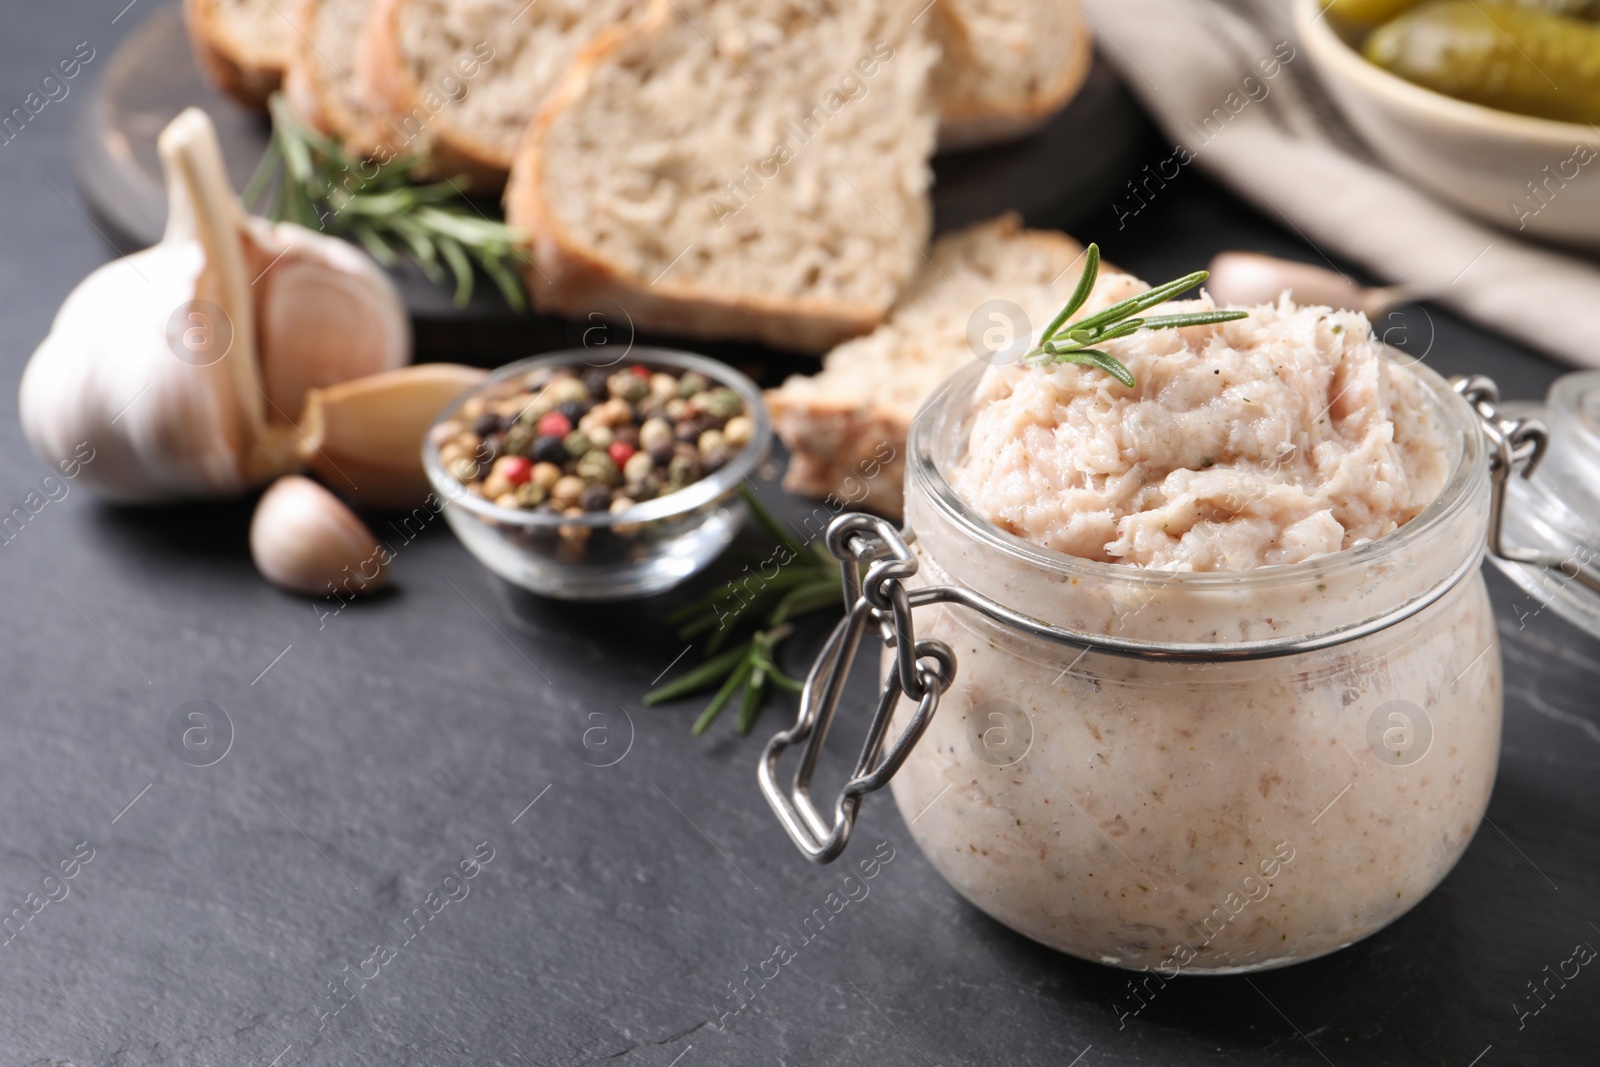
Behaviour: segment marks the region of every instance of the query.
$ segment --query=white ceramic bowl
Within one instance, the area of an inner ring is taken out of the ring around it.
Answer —
[[[1358,50],[1365,31],[1323,14],[1324,0],[1295,0],[1294,15],[1299,37],[1338,107],[1374,152],[1394,170],[1454,206],[1489,223],[1541,239],[1600,247],[1600,132],[1586,125],[1528,117],[1453,99],[1400,78],[1367,61]],[[1537,198],[1529,187],[1530,181],[1540,190]],[[1589,153],[1587,164],[1576,162]]]

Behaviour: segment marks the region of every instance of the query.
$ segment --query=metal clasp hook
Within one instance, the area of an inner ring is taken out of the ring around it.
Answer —
[[[825,543],[841,564],[847,610],[807,675],[795,726],[774,736],[764,750],[759,770],[762,793],[797,847],[812,861],[823,865],[838,857],[846,847],[863,796],[886,786],[923,735],[955,673],[955,654],[941,641],[915,639],[910,598],[903,581],[915,574],[919,566],[904,538],[889,522],[876,516],[855,513],[838,516],[829,526]],[[896,650],[896,668],[888,673],[852,776],[836,797],[831,824],[811,799],[810,783],[868,623],[879,624]],[[910,722],[884,753],[885,741],[892,716],[903,694],[919,701]],[[778,766],[784,752],[793,745],[805,745],[789,792],[778,783]]]

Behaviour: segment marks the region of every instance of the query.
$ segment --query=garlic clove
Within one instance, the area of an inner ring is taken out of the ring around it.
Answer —
[[[408,314],[392,280],[369,256],[346,242],[291,223],[274,224],[251,218],[247,225],[247,257],[253,279],[260,360],[269,420],[286,423],[299,420],[308,390],[405,366],[411,359],[411,338]]]
[[[1284,260],[1258,253],[1222,252],[1211,261],[1206,289],[1219,304],[1238,306],[1275,303],[1286,290],[1298,304],[1327,306],[1337,310],[1360,311],[1375,320],[1391,308],[1417,298],[1420,291],[1408,286],[1364,288],[1346,276],[1318,266]]]
[[[286,475],[274,482],[262,496],[253,515],[249,536],[252,557],[258,570],[270,581],[284,589],[306,595],[350,595],[370,592],[385,584],[389,555],[362,521],[348,507],[324,487],[300,475]]]
[[[426,496],[429,487],[421,462],[422,443],[430,425],[449,402],[487,377],[485,370],[451,364],[422,364],[310,391],[300,426],[304,434],[302,456],[306,465],[334,486],[346,487],[364,502],[379,507],[411,507]]]

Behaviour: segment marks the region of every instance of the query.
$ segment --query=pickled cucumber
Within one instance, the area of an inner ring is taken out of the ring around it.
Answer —
[[[1410,81],[1458,99],[1525,115],[1581,123],[1600,123],[1600,26],[1572,17],[1486,0],[1438,0],[1413,9],[1374,31],[1362,51],[1371,62]]]

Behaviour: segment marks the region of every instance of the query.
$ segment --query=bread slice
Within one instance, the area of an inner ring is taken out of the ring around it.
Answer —
[[[642,8],[642,0],[397,0],[377,0],[365,30],[362,61],[363,88],[380,114],[382,141],[399,154],[420,154],[428,160],[427,171],[437,175],[468,174],[478,192],[499,190],[529,122],[571,66],[579,50],[601,30],[626,20]]]
[[[585,50],[520,147],[506,196],[507,220],[532,237],[534,256],[528,285],[539,308],[573,315],[624,312],[636,328],[695,337],[757,340],[780,348],[817,352],[874,327],[920,265],[930,224],[928,191],[936,118],[928,76],[938,51],[918,14],[926,0],[654,0],[639,23],[605,31]]]
[[[1092,36],[1072,0],[941,0],[934,6],[935,24],[944,52],[943,75],[940,79],[940,149],[962,149],[1012,139],[1036,130],[1070,101],[1087,76],[1093,60]]]
[[[1023,229],[1014,213],[944,236],[934,245],[927,264],[895,306],[889,320],[870,335],[844,343],[826,356],[820,374],[793,377],[765,394],[777,431],[791,455],[784,485],[789,491],[815,496],[833,495],[850,504],[897,517],[902,513],[906,435],[917,408],[947,377],[976,360],[990,339],[1003,355],[1010,354],[1008,329],[1019,339],[1040,333],[1070,296],[1081,273],[1082,246],[1063,233]],[[1144,288],[1142,282],[1106,268],[1088,304],[1089,311]],[[1021,309],[1027,320],[1018,324],[1004,307],[984,308],[988,301],[1005,301]],[[980,342],[976,349],[968,337],[975,324]],[[992,339],[984,336],[991,329],[1002,331]]]
[[[289,15],[290,3],[283,0],[184,0],[184,15],[193,50],[202,69],[217,86],[245,105],[260,107],[279,86],[288,63],[290,39],[293,32]]]
[[[371,109],[359,87],[358,50],[373,5],[372,0],[300,0],[294,7],[294,30],[284,82],[285,97],[300,118],[323,133],[344,142],[364,154],[373,142]]]

